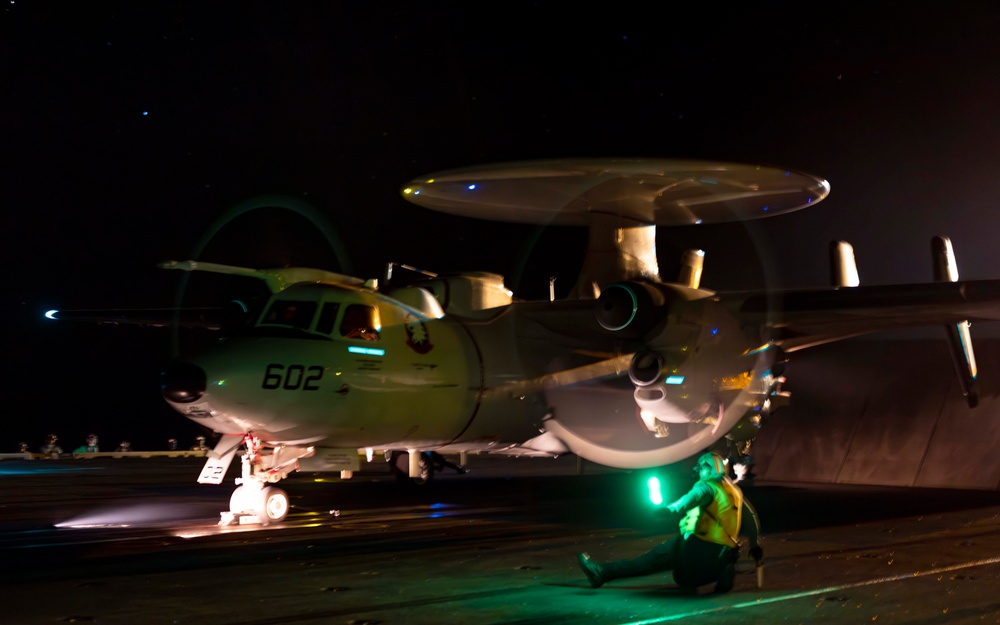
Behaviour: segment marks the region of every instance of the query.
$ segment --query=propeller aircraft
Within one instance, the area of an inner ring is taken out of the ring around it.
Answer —
[[[655,243],[656,227],[754,219],[792,212],[822,201],[831,192],[828,182],[808,174],[765,166],[718,162],[652,159],[571,159],[504,163],[440,172],[410,181],[401,189],[402,198],[428,209],[488,220],[589,227],[589,241],[579,278],[567,299],[517,300],[499,275],[484,272],[441,275],[424,272],[401,286],[392,274],[408,267],[390,264],[382,280],[367,280],[312,268],[258,269],[189,261],[163,263],[162,268],[246,276],[265,281],[271,298],[252,324],[193,356],[171,364],[161,375],[162,396],[178,413],[221,435],[198,480],[219,485],[242,447],[242,472],[220,524],[282,521],[289,510],[288,494],[274,485],[297,470],[339,471],[344,479],[360,468],[359,455],[381,449],[401,473],[416,480],[428,476],[424,453],[554,456],[571,453],[598,464],[621,468],[648,468],[679,462],[711,447],[741,459],[767,416],[790,400],[783,387],[786,363],[795,351],[888,328],[921,325],[944,325],[966,400],[975,406],[977,372],[969,331],[969,319],[1000,319],[1000,280],[959,282],[952,246],[944,236],[934,239],[935,283],[860,287],[850,244],[832,243],[833,285],[823,289],[723,293],[701,288],[704,251],[686,251],[678,279],[666,282],[659,274]],[[50,313],[56,319],[109,319],[122,323],[151,323],[150,314]],[[174,311],[173,321],[218,328],[226,326],[206,311]]]

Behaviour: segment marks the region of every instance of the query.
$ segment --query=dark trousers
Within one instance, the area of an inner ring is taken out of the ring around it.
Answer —
[[[692,587],[718,581],[721,572],[726,565],[735,563],[739,555],[739,550],[701,540],[691,535],[686,541],[678,535],[656,546],[646,553],[635,558],[608,562],[600,565],[602,576],[605,581],[621,578],[641,576],[659,572],[673,571],[673,578],[678,585]]]

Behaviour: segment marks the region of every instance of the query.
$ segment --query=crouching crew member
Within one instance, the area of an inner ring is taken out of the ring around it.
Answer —
[[[759,564],[762,558],[759,521],[755,510],[745,499],[741,490],[728,478],[726,462],[719,454],[708,452],[699,457],[694,470],[698,472],[699,479],[688,493],[666,506],[671,512],[684,514],[679,524],[680,533],[636,558],[598,564],[586,553],[578,553],[578,561],[592,587],[596,588],[611,580],[672,571],[674,580],[679,586],[692,588],[715,582],[715,592],[727,592],[733,588],[736,563],[739,557],[739,536],[746,536],[750,546],[749,553]]]

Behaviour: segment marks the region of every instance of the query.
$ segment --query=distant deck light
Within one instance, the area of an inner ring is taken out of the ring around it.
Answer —
[[[52,320],[57,320],[57,314],[60,312],[57,310],[50,310],[45,313],[44,314],[45,317]]]
[[[467,187],[469,191],[474,190],[478,187],[477,186],[476,184],[471,184]]]

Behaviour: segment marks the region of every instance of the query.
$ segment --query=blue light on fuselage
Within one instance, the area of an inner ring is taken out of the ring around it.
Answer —
[[[357,346],[348,346],[348,350],[350,353],[367,355],[378,356],[384,356],[386,350],[378,348],[373,348]]]
[[[683,384],[684,380],[684,376],[679,376],[675,375],[673,376],[669,376],[664,380],[665,384],[674,385],[678,385]]]
[[[469,191],[474,190],[475,190],[477,185],[475,184],[471,184],[467,187]]]

